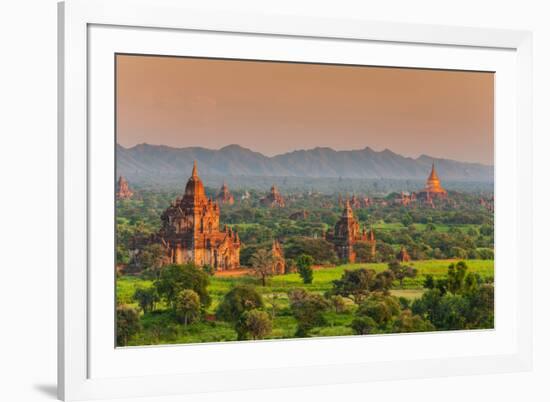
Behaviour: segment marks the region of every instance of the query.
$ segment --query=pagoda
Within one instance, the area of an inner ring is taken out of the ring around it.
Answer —
[[[376,242],[373,229],[371,228],[368,234],[364,228],[361,232],[359,222],[355,217],[349,200],[346,200],[344,209],[340,218],[335,225],[334,229],[327,233],[326,240],[332,243],[338,256],[342,261],[352,263],[356,261],[356,254],[354,250],[354,246],[357,242],[361,242],[370,246],[370,257],[374,258],[376,251]]]
[[[285,266],[286,264],[284,256],[284,252],[282,247],[278,240],[275,239],[273,242],[271,251],[274,262],[273,265],[273,270],[274,274],[279,275],[285,273]]]
[[[125,177],[121,176],[120,176],[118,181],[117,186],[116,198],[119,200],[131,199],[134,193],[130,190],[129,185]]]
[[[204,186],[198,174],[196,161],[194,162],[192,174],[187,183],[182,197],[178,197],[161,215],[161,228],[148,242],[148,244],[160,244],[164,249],[167,263],[178,264],[193,263],[198,266],[210,265],[214,270],[228,270],[240,268],[240,251],[241,243],[237,232],[226,226],[220,231],[220,209],[217,202],[206,196]]]
[[[285,204],[285,200],[279,192],[276,186],[274,185],[273,184],[270,190],[270,193],[260,200],[260,203],[265,206],[268,206],[272,208],[277,207],[285,207],[286,203]]]
[[[430,203],[435,199],[442,199],[447,197],[447,192],[441,185],[441,183],[436,171],[434,162],[432,162],[432,168],[429,176],[426,182],[424,189],[417,193],[417,197],[421,200]]]
[[[220,204],[224,204],[233,205],[234,203],[234,197],[229,190],[229,189],[225,181],[224,181],[219,193],[218,192],[217,199]]]

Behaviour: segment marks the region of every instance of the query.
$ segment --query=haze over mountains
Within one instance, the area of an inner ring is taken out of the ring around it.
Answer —
[[[415,158],[405,157],[388,150],[377,152],[368,147],[360,150],[344,151],[336,151],[330,148],[316,148],[308,150],[300,150],[269,157],[237,145],[230,145],[217,150],[198,147],[176,148],[159,145],[139,144],[129,149],[117,144],[117,175],[123,175],[133,182],[141,184],[158,184],[188,177],[194,160],[198,161],[200,176],[221,177],[249,176],[260,177],[343,178],[360,179],[425,180],[434,161],[442,181],[479,182],[493,182],[493,166],[435,158],[425,155]]]

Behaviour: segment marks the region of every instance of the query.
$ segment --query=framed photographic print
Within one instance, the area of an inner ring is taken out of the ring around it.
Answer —
[[[531,368],[530,282],[531,278],[531,34],[526,32],[268,15],[243,15],[183,8],[178,1],[100,1],[72,0],[59,5],[59,156],[59,393],[64,400],[142,396],[524,370]]]

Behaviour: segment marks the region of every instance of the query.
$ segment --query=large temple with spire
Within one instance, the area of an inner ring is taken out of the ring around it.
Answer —
[[[178,197],[161,215],[162,225],[158,233],[152,237],[151,242],[162,245],[166,252],[166,260],[170,263],[180,264],[192,262],[199,266],[210,265],[215,270],[229,270],[239,268],[240,264],[240,251],[241,243],[237,232],[226,227],[220,231],[220,208],[218,202],[206,197],[204,186],[198,174],[196,161],[194,162],[192,174],[187,183],[182,197]]]
[[[340,218],[335,225],[334,229],[328,232],[325,239],[334,244],[335,250],[340,260],[351,263],[355,262],[356,258],[356,253],[354,249],[354,245],[359,242],[366,243],[370,249],[370,257],[374,259],[376,251],[376,240],[372,228],[367,232],[364,227],[362,231],[358,221],[355,217],[349,200],[346,200],[344,209]]]

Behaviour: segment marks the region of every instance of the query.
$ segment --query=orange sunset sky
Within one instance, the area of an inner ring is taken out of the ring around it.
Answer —
[[[387,148],[402,155],[414,157],[424,154],[463,161],[493,164],[493,138],[494,74],[487,72],[470,72],[248,61],[124,55],[117,55],[117,142],[127,148],[140,143],[161,144],[176,147],[199,146],[216,149],[231,144],[237,144],[269,156],[299,149],[330,147],[337,150],[361,149],[368,146],[379,151]]]

